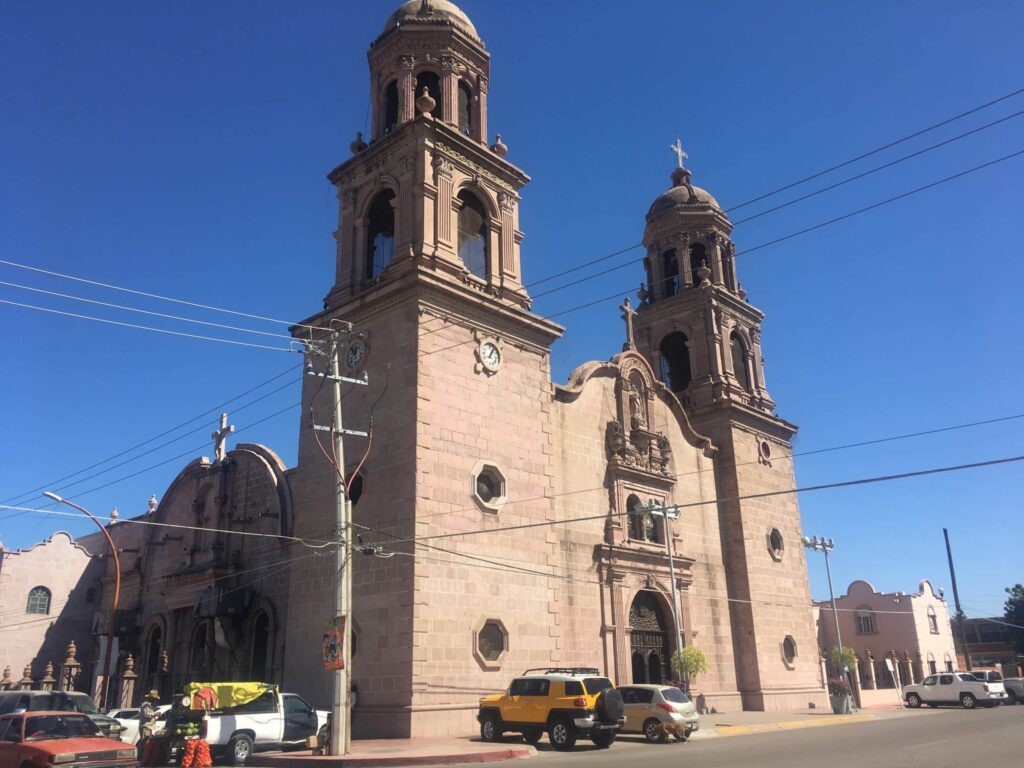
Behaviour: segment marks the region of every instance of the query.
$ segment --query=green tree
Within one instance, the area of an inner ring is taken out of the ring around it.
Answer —
[[[708,671],[709,663],[704,654],[699,648],[692,646],[685,646],[681,652],[677,651],[672,655],[671,665],[675,675],[683,682],[684,689],[689,692],[692,681],[698,675]]]
[[[844,674],[844,668],[847,667],[852,671],[856,662],[856,653],[851,647],[844,647],[841,654],[838,646],[834,646],[830,655],[831,674],[839,676]]]
[[[1019,583],[1010,588],[1004,589],[1008,596],[1004,606],[1004,616],[1007,623],[1020,627],[1024,627],[1024,584]],[[1012,629],[1015,645],[1018,652],[1024,653],[1024,630],[1017,628]]]

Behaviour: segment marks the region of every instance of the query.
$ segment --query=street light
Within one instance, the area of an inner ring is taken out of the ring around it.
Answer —
[[[636,514],[651,514],[660,513],[663,518],[666,549],[668,559],[674,628],[675,649],[681,652],[683,643],[680,639],[681,627],[675,576],[671,522],[680,516],[680,509],[678,505],[668,506],[664,502],[658,503],[655,499],[650,498],[647,505],[638,505],[634,512]]]
[[[116,629],[116,613],[119,601],[120,581],[120,565],[117,550],[107,529],[100,520],[87,510],[72,501],[63,498],[54,493],[46,491],[43,495],[55,501],[72,507],[83,513],[97,525],[106,538],[114,562],[115,578],[115,583],[108,627],[108,632],[103,669],[103,682],[100,693],[100,708],[106,708],[109,703],[108,698],[109,682],[111,670],[111,656],[113,641]]]
[[[828,555],[835,545],[835,541],[831,538],[825,539],[817,536],[811,537],[803,536],[802,541],[805,548],[820,551],[824,553],[830,596],[836,631],[836,637],[840,659],[839,663],[844,667],[843,672],[845,678],[845,663],[838,616],[838,611],[834,595]]]

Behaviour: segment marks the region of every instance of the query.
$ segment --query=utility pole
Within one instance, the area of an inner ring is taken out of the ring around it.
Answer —
[[[313,431],[327,431],[331,433],[333,458],[336,462],[335,509],[336,530],[340,545],[336,549],[335,564],[334,617],[341,617],[343,624],[343,667],[334,671],[331,717],[330,741],[332,755],[346,755],[350,753],[351,741],[351,651],[352,629],[352,563],[353,539],[351,531],[351,508],[344,475],[345,466],[343,438],[345,434],[367,436],[366,432],[348,430],[343,427],[341,383],[367,385],[367,377],[365,371],[361,379],[341,376],[343,341],[352,336],[352,325],[345,322],[343,332],[333,328],[325,352],[321,346],[320,351],[327,359],[325,374],[319,374],[308,368],[307,374],[324,378],[332,382],[333,402],[332,422],[329,426],[312,424]],[[312,351],[318,351],[314,344]]]
[[[972,662],[968,647],[965,626],[965,617],[961,607],[949,537],[947,528],[943,528],[945,542],[954,598],[959,631],[966,667],[966,671],[972,671]]]

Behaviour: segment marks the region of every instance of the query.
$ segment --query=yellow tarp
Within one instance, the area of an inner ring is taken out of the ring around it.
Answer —
[[[197,698],[209,701],[209,706],[218,709],[246,704],[258,698],[273,687],[269,684],[257,682],[214,682],[210,683],[191,683],[185,686],[185,693],[195,702]],[[209,690],[213,693],[214,700],[210,701]],[[197,708],[194,702],[192,708]]]

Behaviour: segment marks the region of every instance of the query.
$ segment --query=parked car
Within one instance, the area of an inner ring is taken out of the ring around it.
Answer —
[[[87,715],[75,712],[57,711],[32,711],[0,716],[0,768],[50,768],[56,764],[70,768],[137,768],[136,750],[120,741],[104,737],[95,722]]]
[[[226,755],[229,761],[236,765],[242,765],[254,751],[300,746],[304,746],[307,738],[317,734],[327,723],[327,712],[314,709],[299,695],[279,692],[276,686],[259,683],[205,683],[186,685],[187,697],[181,701],[185,707],[194,706],[192,698],[212,704],[208,712],[191,709],[173,708],[167,715],[165,728],[172,733],[182,722],[200,722],[200,732],[210,745],[212,751]]]
[[[1024,702],[1024,677],[1014,677],[1012,678],[1005,678],[1003,681],[1007,696],[1007,704],[1015,704]]]
[[[666,741],[669,731],[684,739],[689,738],[692,732],[699,729],[699,716],[695,706],[686,693],[677,687],[660,685],[640,684],[618,687],[618,691],[622,696],[626,721],[622,733],[642,733],[648,742],[659,743]]]
[[[909,707],[916,708],[923,704],[934,706],[941,704],[959,704],[969,710],[978,705],[995,706],[1008,698],[1002,682],[982,682],[970,673],[953,672],[929,675],[921,683],[905,686],[902,691],[904,699]]]
[[[20,710],[29,711],[51,711],[78,712],[86,715],[98,726],[104,736],[113,739],[120,739],[122,727],[117,720],[101,713],[87,694],[73,691],[23,691],[0,692],[0,715]]]
[[[139,742],[141,723],[139,716],[139,709],[124,709],[120,710],[112,710],[111,715],[122,725],[121,740],[129,744],[135,745]],[[156,707],[158,715],[154,730],[165,728],[167,713],[172,708],[169,704]]]
[[[481,698],[477,718],[480,725],[480,735],[486,741],[497,741],[507,732],[520,732],[528,743],[537,743],[546,730],[553,748],[562,751],[572,750],[579,736],[586,736],[599,748],[608,748],[625,722],[622,698],[609,679],[600,675],[597,668],[581,668],[528,669],[523,675],[512,680],[506,693]]]

